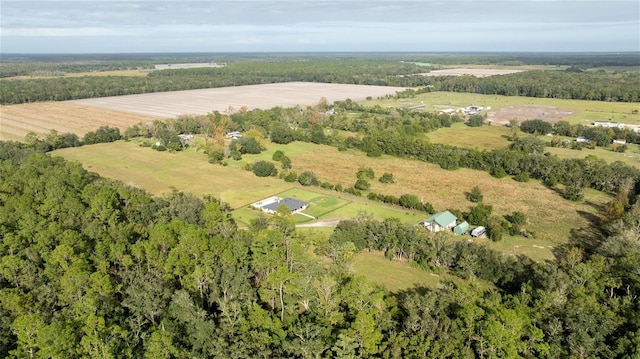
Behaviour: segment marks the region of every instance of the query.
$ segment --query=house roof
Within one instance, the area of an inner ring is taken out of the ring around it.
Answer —
[[[453,228],[454,233],[458,234],[462,234],[466,233],[469,229],[469,223],[465,221],[457,225]]]
[[[261,208],[266,210],[277,211],[281,205],[284,205],[292,212],[300,209],[309,204],[306,202],[291,198],[283,198],[279,200],[266,205]]]
[[[456,221],[457,217],[452,214],[452,213],[448,211],[446,211],[435,214],[424,221],[426,223],[430,223],[434,222],[438,224],[439,226],[444,227],[448,226],[450,224],[455,221]]]

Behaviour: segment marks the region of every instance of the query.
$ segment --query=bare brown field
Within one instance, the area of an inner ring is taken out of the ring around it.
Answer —
[[[354,101],[362,101],[369,97],[375,98],[405,90],[404,88],[381,86],[294,82],[282,83],[180,91],[75,100],[70,102],[83,105],[148,115],[166,118],[173,118],[187,114],[205,114],[215,111],[225,112],[231,108],[236,111],[243,107],[250,109],[266,109],[278,106],[285,107],[316,105],[323,97],[330,103],[348,98]]]
[[[169,92],[109,97],[61,102],[53,102],[0,106],[0,140],[22,140],[29,131],[42,134],[54,129],[62,133],[67,132],[75,133],[81,136],[102,126],[110,126],[124,129],[136,123],[162,118],[173,118],[186,114],[205,114],[215,111],[223,112],[231,109],[238,110],[243,107],[250,109],[268,109],[276,106],[287,107],[298,105],[304,106],[317,104],[323,96],[329,103],[349,98],[355,101],[363,101],[369,96],[374,98],[404,90],[405,88],[374,86],[292,82],[286,83]]]
[[[459,76],[468,75],[478,77],[484,77],[496,75],[502,75],[523,72],[524,70],[505,69],[485,68],[454,68],[452,69],[434,70],[427,73],[421,75],[428,76]]]
[[[122,130],[134,124],[145,121],[151,121],[157,118],[151,116],[93,107],[67,102],[44,102],[40,103],[0,106],[0,140],[23,140],[27,132],[34,132],[38,134],[44,134],[54,129],[61,133],[74,133],[81,136],[102,126],[118,127]]]
[[[515,120],[519,123],[526,120],[535,119],[540,119],[554,124],[562,120],[568,119],[579,111],[568,109],[561,109],[551,106],[506,106],[487,113],[487,121],[496,124],[504,125],[509,124],[510,120]]]

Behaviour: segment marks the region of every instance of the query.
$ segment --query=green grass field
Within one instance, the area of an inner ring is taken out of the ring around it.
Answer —
[[[412,105],[425,105],[425,111],[437,111],[446,108],[456,108],[477,105],[491,108],[490,112],[508,106],[547,106],[575,111],[576,112],[565,120],[573,124],[586,124],[596,121],[613,121],[640,125],[640,113],[633,114],[632,111],[640,109],[640,103],[605,102],[601,101],[573,100],[538,98],[510,96],[487,95],[464,93],[442,92],[433,92],[418,95],[414,98],[406,99],[384,99],[362,103],[366,106],[380,105],[382,107],[404,107]]]
[[[452,145],[464,148],[469,148],[481,150],[490,150],[507,147],[510,143],[506,137],[509,133],[510,129],[504,126],[492,126],[470,127],[462,123],[454,123],[450,128],[441,128],[426,135],[431,143]]]
[[[242,225],[246,225],[259,216],[261,212],[247,207],[252,203],[273,195],[298,198],[313,203],[305,212],[322,220],[330,220],[354,218],[364,211],[378,219],[393,217],[408,223],[416,223],[423,219],[426,214],[370,201],[363,198],[315,187],[303,187],[296,183],[289,183],[277,178],[261,178],[240,168],[243,163],[250,163],[258,159],[270,160],[275,149],[284,149],[287,155],[307,151],[315,145],[303,143],[295,143],[287,146],[275,145],[259,155],[246,156],[240,161],[229,161],[229,166],[213,165],[208,163],[206,155],[193,149],[175,153],[159,152],[146,147],[140,147],[136,142],[117,142],[57,150],[51,154],[82,163],[86,169],[93,171],[105,177],[117,179],[125,183],[145,189],[154,195],[162,195],[170,192],[173,188],[200,196],[210,194],[222,199],[234,208],[234,218]],[[293,219],[298,223],[309,223],[312,219],[296,214]]]

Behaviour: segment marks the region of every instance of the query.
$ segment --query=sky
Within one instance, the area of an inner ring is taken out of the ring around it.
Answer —
[[[603,52],[640,51],[640,0],[603,1],[585,0],[521,0],[499,1],[420,0],[392,1],[387,0],[349,1],[340,0],[226,1],[168,1],[136,0],[58,1],[0,0],[0,53],[133,53],[164,52],[468,52]]]

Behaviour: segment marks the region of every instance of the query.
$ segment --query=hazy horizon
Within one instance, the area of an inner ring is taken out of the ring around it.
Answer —
[[[328,0],[316,1],[172,1],[137,0],[63,1],[51,0],[29,1],[2,0],[2,11],[0,15],[0,54],[103,54],[146,53],[319,53],[362,52],[455,53],[459,52],[482,53],[566,53],[603,52],[608,53],[640,51],[640,2],[627,0],[605,1],[576,0],[450,1],[387,0],[349,1]]]

